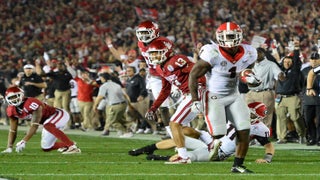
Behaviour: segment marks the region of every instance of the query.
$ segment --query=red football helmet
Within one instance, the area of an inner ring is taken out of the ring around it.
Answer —
[[[241,41],[242,43],[243,36],[243,32],[239,25],[236,24],[232,22],[227,22],[222,24],[221,24],[216,31],[216,38],[219,44],[219,46],[224,47],[230,48],[233,47],[240,45]]]
[[[8,104],[14,106],[19,106],[23,101],[24,95],[24,91],[18,87],[11,87],[7,89],[5,93],[5,98]]]
[[[155,39],[157,40],[152,41],[148,47],[147,54],[147,56],[149,60],[152,64],[161,64],[167,60],[171,55],[173,51],[173,44],[167,41],[161,40]]]
[[[137,29],[136,30],[136,35],[139,41],[142,41],[144,43],[148,43],[152,41],[154,39],[158,37],[159,37],[159,28],[158,24],[151,21],[145,21],[141,23],[140,23]]]
[[[248,105],[248,106],[250,110],[251,114],[252,114],[256,117],[253,118],[251,115],[251,123],[254,123],[261,120],[266,117],[267,113],[267,108],[265,104],[261,102],[254,102],[249,104]]]

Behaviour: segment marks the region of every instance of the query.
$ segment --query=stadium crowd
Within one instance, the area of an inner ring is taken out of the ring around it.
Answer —
[[[140,22],[147,19],[151,19],[160,25],[161,35],[173,41],[176,52],[193,58],[196,44],[200,42],[204,44],[215,41],[214,32],[221,23],[228,21],[236,22],[243,30],[244,41],[250,44],[255,36],[265,37],[265,49],[272,54],[279,63],[281,59],[291,52],[289,43],[298,36],[302,63],[307,65],[311,53],[319,46],[320,32],[320,1],[304,0],[300,1],[296,0],[281,1],[269,0],[236,0],[218,1],[194,0],[190,1],[178,0],[138,0],[134,1],[126,0],[63,0],[59,1],[49,0],[41,2],[30,0],[19,1],[15,0],[0,1],[0,31],[1,35],[0,44],[0,93],[4,96],[7,88],[18,84],[27,65],[43,78],[48,86],[42,90],[46,103],[55,98],[54,90],[57,84],[50,85],[50,80],[49,72],[59,70],[59,65],[72,68],[79,74],[88,73],[87,82],[96,81],[99,72],[105,71],[119,77],[123,85],[127,81],[126,69],[128,62],[118,57],[108,49],[115,48],[120,50],[120,54],[129,56],[129,52],[138,52],[136,33],[135,29]],[[76,120],[69,124],[70,128],[80,128],[85,131],[89,129],[103,130],[103,120],[99,121],[99,117],[92,115],[93,120],[83,127]],[[143,57],[136,53],[134,59],[138,62],[135,72],[143,74],[142,66]],[[98,83],[94,82],[92,86],[91,107],[99,88]],[[6,104],[2,102],[1,119],[3,123],[7,123],[5,110]],[[151,128],[156,135],[159,129],[146,125],[145,131],[139,131],[149,133]],[[106,37],[111,38],[112,45],[105,42]],[[72,110],[65,106],[64,109]],[[131,137],[127,133],[125,137]]]

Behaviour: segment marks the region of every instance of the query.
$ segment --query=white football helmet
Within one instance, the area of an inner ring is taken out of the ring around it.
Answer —
[[[23,101],[24,95],[24,91],[18,87],[11,87],[7,89],[5,93],[5,99],[8,104],[14,106],[19,106]]]
[[[227,22],[222,24],[221,24],[216,31],[216,38],[219,44],[219,46],[224,47],[230,48],[233,47],[240,45],[241,41],[242,43],[243,36],[243,32],[239,25],[236,24],[232,22]]]
[[[137,29],[136,30],[136,35],[139,41],[143,42],[144,43],[148,43],[152,41],[154,39],[158,37],[159,37],[159,27],[157,23],[150,21],[145,21],[141,23],[140,23]]]

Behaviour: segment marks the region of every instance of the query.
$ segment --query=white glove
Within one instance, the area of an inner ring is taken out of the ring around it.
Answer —
[[[248,74],[245,78],[247,83],[252,84],[260,84],[261,82],[261,81],[258,77],[253,74]]]
[[[191,108],[191,112],[198,114],[203,112],[204,110],[202,103],[199,101],[194,101],[192,104]]]
[[[27,141],[22,140],[16,144],[16,152],[18,152],[19,153],[23,151],[24,148],[25,150],[26,142]]]
[[[4,150],[0,153],[12,153],[12,148],[8,148]]]
[[[171,93],[171,97],[176,98],[180,97],[181,94],[179,89],[175,89],[177,90],[173,90]]]

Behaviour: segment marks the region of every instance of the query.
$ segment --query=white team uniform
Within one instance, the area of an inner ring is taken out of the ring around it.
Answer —
[[[79,108],[77,96],[78,92],[78,86],[75,80],[73,79],[71,79],[69,83],[70,83],[71,89],[70,87],[71,93],[71,98],[69,106],[71,114],[72,113],[80,113],[80,109]]]
[[[240,95],[238,88],[238,77],[240,72],[256,61],[257,57],[257,53],[256,49],[249,45],[243,44],[239,45],[240,53],[237,54],[234,59],[224,56],[218,45],[213,43],[214,44],[208,44],[203,46],[200,51],[200,58],[208,63],[212,66],[210,78],[207,80],[208,90],[203,96],[205,118],[207,125],[210,134],[217,135],[226,135],[226,125],[227,119],[233,123],[237,130],[250,129],[250,112],[244,99]]]
[[[192,137],[185,136],[185,145],[187,149],[188,149],[187,154],[191,161],[196,162],[196,161],[199,162],[209,161],[209,154],[208,147],[204,142],[199,139],[191,138]],[[166,126],[166,129],[168,133],[171,137],[172,139],[172,134],[171,130],[169,126]]]
[[[230,122],[227,125],[228,132],[225,136],[220,139],[222,142],[222,143],[219,149],[219,158],[220,160],[224,160],[235,153],[236,145],[236,133],[234,128]],[[250,137],[254,139],[256,137],[261,137],[269,139],[270,135],[270,131],[268,127],[263,123],[262,122],[258,122],[251,125],[250,130]]]

